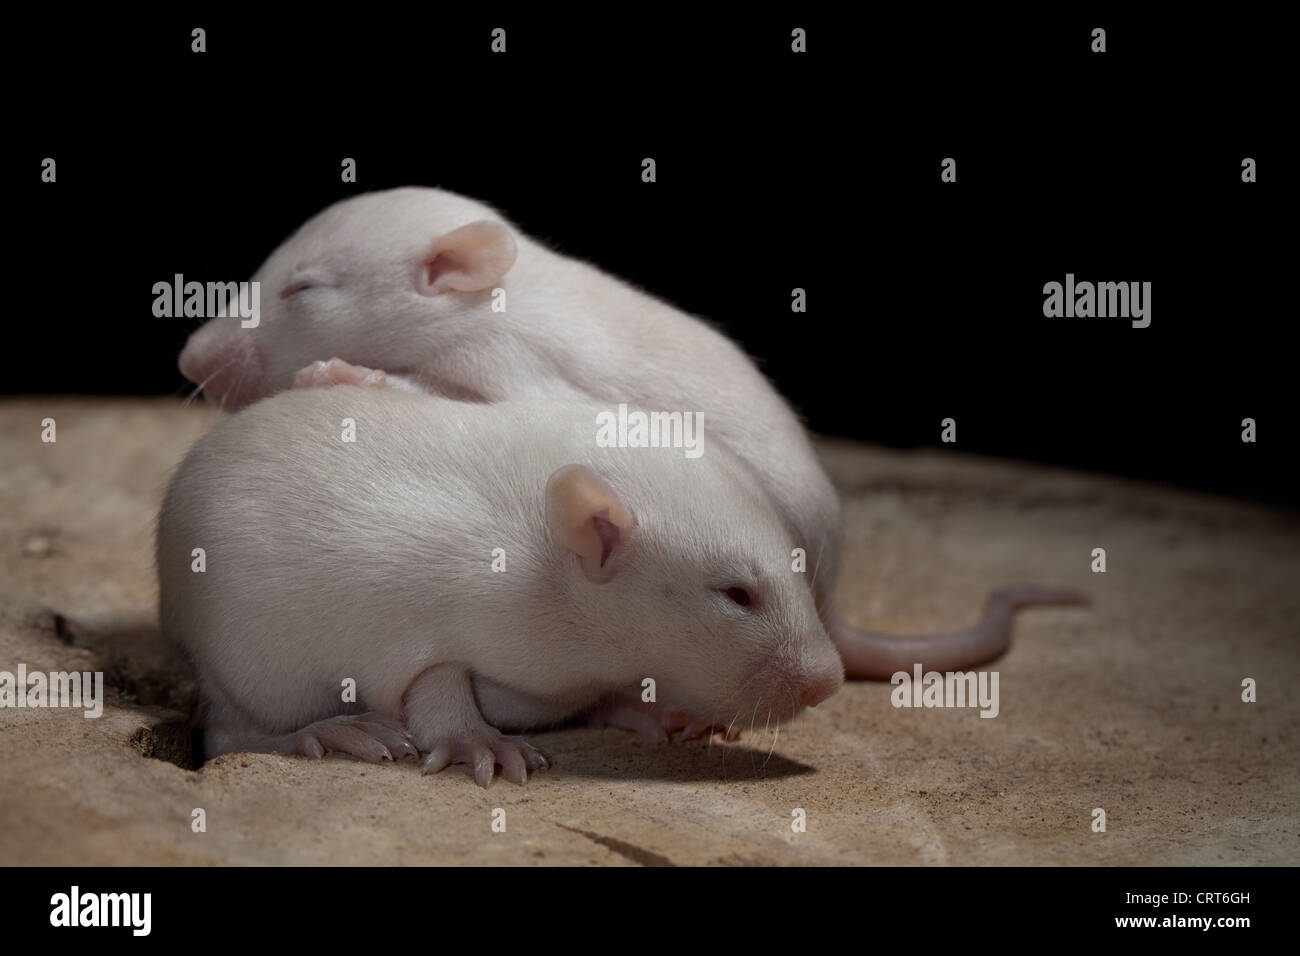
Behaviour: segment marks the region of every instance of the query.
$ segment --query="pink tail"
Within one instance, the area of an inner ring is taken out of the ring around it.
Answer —
[[[966,669],[998,657],[1009,646],[1013,613],[1018,608],[1037,605],[1088,605],[1092,601],[1086,593],[1072,589],[1025,585],[1002,588],[989,595],[981,620],[972,627],[946,634],[906,637],[856,629],[834,612],[831,617],[830,636],[839,651],[849,678],[887,680],[898,671],[911,673],[915,664],[921,663],[923,671],[950,671]]]

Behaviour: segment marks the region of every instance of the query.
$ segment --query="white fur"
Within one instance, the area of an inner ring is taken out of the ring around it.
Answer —
[[[342,387],[289,391],[259,402],[215,428],[192,449],[171,482],[159,521],[158,553],[163,631],[185,648],[196,666],[208,714],[208,748],[213,754],[248,746],[341,712],[341,681],[354,677],[365,706],[396,715],[410,681],[430,665],[456,661],[471,669],[480,708],[489,724],[519,728],[552,723],[655,677],[661,703],[727,721],[737,712],[792,714],[798,689],[809,681],[841,676],[839,660],[819,620],[808,589],[788,565],[793,538],[748,469],[721,446],[692,461],[678,449],[620,449],[595,446],[597,404],[471,404],[403,391]],[[604,584],[590,580],[548,527],[544,493],[549,475],[572,462],[589,466],[604,478],[636,516],[637,528],[615,554],[617,573]],[[762,597],[756,612],[738,608],[717,591],[743,581]],[[206,550],[206,573],[191,571],[191,550]],[[343,418],[356,421],[356,443],[340,440]],[[492,572],[493,548],[505,548],[507,571]]]
[[[238,339],[256,346],[257,362],[243,362],[236,404],[289,387],[295,372],[316,360],[338,356],[352,363],[383,370],[445,396],[483,401],[572,398],[632,404],[655,410],[704,411],[706,441],[724,443],[753,470],[794,532],[793,544],[806,549],[820,611],[829,620],[842,543],[839,500],[795,414],[739,347],[708,325],[584,263],[549,250],[520,232],[488,205],[440,189],[404,188],[343,200],[311,219],[273,253],[253,277],[263,283],[261,326],[244,331],[236,320],[215,319],[196,332],[186,350],[215,349]],[[518,257],[499,284],[508,297],[505,313],[491,311],[492,290],[422,295],[417,277],[436,239],[459,227],[482,220],[505,224],[514,236]],[[284,299],[279,294],[305,281],[318,284]]]

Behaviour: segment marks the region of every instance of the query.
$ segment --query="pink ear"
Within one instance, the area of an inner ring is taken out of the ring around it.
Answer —
[[[548,523],[558,540],[581,558],[583,567],[591,577],[602,581],[612,577],[616,570],[611,560],[625,544],[636,523],[631,511],[608,483],[587,466],[573,464],[559,468],[548,480],[546,491]]]
[[[515,261],[517,252],[515,239],[508,228],[498,222],[480,220],[455,229],[437,238],[421,263],[417,286],[421,294],[432,296],[451,291],[478,291],[494,287],[502,280]]]

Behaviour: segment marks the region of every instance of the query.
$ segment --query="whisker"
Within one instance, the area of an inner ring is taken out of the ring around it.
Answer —
[[[239,376],[235,383],[234,387],[228,390],[222,397],[221,407],[224,411],[224,402],[226,397],[232,395],[238,395],[244,381],[247,377],[249,369],[247,365],[244,365],[240,372]]]
[[[236,360],[233,356],[215,370],[200,383],[197,384],[194,391],[184,404],[188,406],[214,377],[227,368]]]
[[[815,595],[815,586],[817,575],[821,566],[821,559],[825,546],[824,538],[819,543],[817,554],[810,583],[810,589]]]
[[[763,766],[765,768],[773,753],[779,736],[780,724],[780,720],[778,719],[771,747],[765,760]]]

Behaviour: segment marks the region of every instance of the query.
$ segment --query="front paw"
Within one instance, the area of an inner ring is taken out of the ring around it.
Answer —
[[[327,752],[345,753],[368,762],[392,761],[408,755],[419,756],[404,725],[399,722],[375,712],[354,716],[342,715],[317,721],[291,735],[291,752],[321,759]]]
[[[436,738],[425,750],[426,754],[422,767],[424,773],[436,773],[451,764],[466,764],[472,767],[475,781],[484,789],[492,782],[497,764],[501,766],[501,775],[512,782],[521,785],[527,781],[528,772],[548,767],[545,757],[522,738],[505,736],[491,727],[467,731],[459,735]]]
[[[657,704],[638,701],[634,703],[613,703],[597,708],[587,714],[588,725],[596,728],[613,727],[634,732],[653,743],[667,743],[677,734],[676,740],[685,741],[720,733],[730,742],[740,736],[739,728],[734,730],[710,720],[702,720],[685,711],[670,711]]]
[[[381,388],[387,387],[387,377],[384,371],[350,364],[337,357],[326,361],[317,361],[295,373],[293,388],[303,388],[326,387],[342,384]]]

